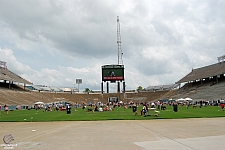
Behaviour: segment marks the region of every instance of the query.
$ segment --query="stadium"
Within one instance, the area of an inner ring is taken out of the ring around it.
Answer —
[[[219,150],[224,149],[225,129],[225,111],[224,107],[225,89],[225,62],[224,47],[225,29],[224,10],[225,1],[181,1],[103,1],[80,1],[76,0],[64,1],[40,1],[0,1],[0,12],[0,46],[0,149],[33,150],[68,150],[170,150]],[[115,62],[116,50],[118,61]]]
[[[169,109],[163,111],[159,117],[150,116],[146,117],[134,116],[131,110],[120,109],[116,111],[97,113],[82,111],[73,111],[71,115],[68,115],[62,111],[46,112],[38,110],[30,110],[33,105],[38,102],[46,104],[56,103],[67,103],[71,104],[80,103],[85,103],[87,104],[101,102],[106,103],[111,100],[122,101],[126,103],[132,102],[137,103],[148,103],[160,100],[175,100],[181,98],[190,98],[196,101],[206,100],[210,101],[223,99],[225,92],[225,75],[225,61],[218,62],[218,63],[191,70],[192,71],[174,84],[146,87],[145,90],[137,91],[126,91],[123,93],[78,93],[75,89],[54,87],[35,85],[12,72],[6,67],[5,62],[1,62],[0,73],[0,105],[9,105],[9,109],[13,110],[18,107],[23,110],[17,110],[8,114],[0,113],[1,128],[0,132],[3,140],[0,146],[5,149],[96,149],[105,149],[106,146],[109,149],[128,149],[132,150],[145,149],[222,149],[223,145],[219,143],[224,137],[224,112],[217,106],[193,109],[188,110],[181,106],[177,114]],[[98,121],[99,116],[107,119],[108,115],[111,121],[106,120]],[[176,119],[175,115],[179,118],[187,116],[189,119]],[[86,121],[73,121],[81,117]],[[131,120],[123,119],[130,116],[133,116]],[[169,118],[164,119],[160,116],[167,116]],[[88,121],[91,117],[95,121]],[[12,124],[13,118],[17,120]],[[198,118],[199,113],[203,118]],[[123,116],[123,111],[127,113]],[[53,122],[54,118],[58,121]],[[190,118],[190,114],[194,115]],[[40,119],[45,121],[37,121]]]
[[[0,105],[8,105],[15,109],[16,106],[20,106],[22,108],[27,108],[33,106],[35,102],[39,102],[40,101],[44,103],[64,102],[72,104],[79,103],[86,103],[84,104],[101,102],[105,103],[109,102],[109,98],[115,98],[119,101],[121,101],[128,104],[131,101],[135,103],[148,103],[160,100],[176,100],[180,98],[190,98],[196,101],[204,100],[211,101],[216,101],[224,98],[225,92],[225,65],[224,56],[220,56],[222,57],[218,57],[218,63],[213,64],[199,68],[193,69],[184,77],[173,84],[167,85],[163,85],[149,86],[139,91],[134,90],[132,91],[126,91],[122,93],[102,93],[98,92],[88,93],[84,92],[82,93],[78,93],[76,88],[63,88],[53,87],[42,85],[33,85],[32,82],[26,80],[14,73],[6,67],[6,62],[1,61],[0,72]]]

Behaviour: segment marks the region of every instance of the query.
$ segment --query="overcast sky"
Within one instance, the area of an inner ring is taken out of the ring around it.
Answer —
[[[179,80],[190,72],[192,68],[197,68],[217,63],[217,57],[225,54],[225,0],[137,0],[60,0],[0,0],[0,60],[7,62],[7,68],[36,85],[42,85],[64,87],[77,87],[74,80],[82,78],[83,82],[80,86],[80,90],[87,88],[94,90],[101,90],[101,66],[109,64],[118,64],[117,29],[117,15],[120,19],[121,36],[123,56],[123,63],[125,66],[125,81],[127,90],[135,89],[139,86],[145,88],[149,86],[159,85],[172,84]],[[116,88],[115,84],[110,84],[112,90]]]

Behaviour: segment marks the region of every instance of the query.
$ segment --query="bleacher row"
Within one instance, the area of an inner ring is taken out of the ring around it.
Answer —
[[[170,85],[165,85],[153,86],[149,86],[145,89],[148,91],[158,91],[171,90],[175,89],[180,86],[178,85],[180,84],[168,84]]]
[[[200,82],[192,83],[188,83],[180,89],[176,91],[176,93],[171,96],[171,97],[175,99],[181,97],[190,97],[195,100],[215,100],[224,99],[225,97],[225,78],[223,78],[223,81],[221,78],[220,82],[216,83],[212,80],[206,80],[202,82],[198,81]]]
[[[49,86],[39,85],[29,85],[25,87],[29,89],[29,90],[43,92],[77,92],[79,91],[75,88],[64,87],[62,88]]]
[[[225,97],[225,91],[224,89],[225,85],[225,81],[222,81],[214,85],[213,86],[211,82],[207,82],[202,84],[193,84],[189,83],[179,89],[160,91],[147,91],[143,92],[125,93],[110,93],[98,94],[100,93],[95,94],[75,93],[61,92],[57,93],[51,92],[25,91],[21,90],[14,90],[6,88],[0,88],[0,105],[8,104],[9,105],[32,105],[36,102],[41,101],[45,103],[50,103],[59,101],[63,101],[71,103],[84,103],[88,104],[89,102],[96,103],[100,101],[107,104],[109,97],[118,97],[119,101],[122,101],[126,103],[130,101],[139,102],[147,102],[156,101],[162,99],[177,99],[183,97],[189,97],[195,100],[200,100],[198,99],[207,100],[217,100]]]
[[[32,105],[36,102],[40,101],[46,103],[50,103],[59,101],[63,101],[71,103],[76,103],[76,102],[80,103],[84,103],[88,104],[89,102],[94,103],[100,102],[107,103],[109,97],[118,97],[119,101],[122,101],[126,103],[129,103],[130,101],[139,102],[151,101],[156,99],[161,95],[165,94],[166,92],[167,91],[151,92],[150,92],[128,93],[124,95],[124,93],[115,93],[95,94],[76,93],[70,94],[72,93],[57,93],[49,92],[27,91],[13,90],[5,88],[1,88],[0,91],[0,96],[1,94],[0,101],[0,105],[8,104],[9,105]]]

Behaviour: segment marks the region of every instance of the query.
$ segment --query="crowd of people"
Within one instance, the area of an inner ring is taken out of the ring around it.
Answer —
[[[77,102],[73,104],[66,103],[62,103],[42,104],[38,104],[33,106],[33,109],[40,110],[42,110],[46,112],[49,111],[62,111],[67,110],[68,106],[71,110],[73,107],[75,111],[78,111],[78,108],[82,108],[83,111],[93,111],[91,112],[100,111],[98,112],[105,111],[113,111],[117,108],[123,107],[124,109],[135,107],[142,106],[141,112],[141,116],[145,116],[150,108],[154,108],[157,110],[166,110],[166,106],[169,105],[173,106],[177,105],[181,105],[186,107],[187,110],[191,105],[195,108],[198,106],[199,108],[210,105],[213,106],[217,106],[221,107],[222,111],[224,111],[225,103],[224,99],[221,99],[217,101],[208,102],[210,101],[204,101],[204,100],[192,102],[186,101],[182,103],[176,102],[176,101],[169,103],[165,103],[162,101],[158,101],[147,103],[135,103],[131,102],[127,104],[119,102],[109,102],[104,104],[103,102],[91,103],[88,104],[84,103],[80,104]],[[9,109],[8,105],[5,104],[3,107],[0,104],[0,112],[4,107],[4,111],[7,115],[9,110]]]
[[[120,107],[118,108],[123,107],[125,109],[127,109],[127,107],[124,103],[116,102],[109,102],[105,104],[102,102],[96,102],[98,103],[93,103],[87,104],[83,103],[81,104],[82,110],[86,110],[84,109],[87,108],[87,111],[101,111],[99,112],[104,111],[113,111],[117,108],[115,107]]]

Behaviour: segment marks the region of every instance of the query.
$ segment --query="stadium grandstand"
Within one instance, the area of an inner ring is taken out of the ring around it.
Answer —
[[[168,99],[175,99],[184,98],[188,97],[194,100],[217,100],[225,97],[225,62],[223,61],[223,57],[219,57],[218,63],[203,67],[199,68],[193,69],[185,76],[174,84],[151,86],[147,87],[142,91],[127,91],[124,93],[102,93],[98,91],[91,93],[77,92],[75,88],[61,88],[42,85],[34,85],[30,82],[9,70],[6,66],[6,62],[1,61],[0,66],[0,105],[8,104],[9,105],[31,106],[36,102],[41,101],[45,103],[49,103],[62,101],[74,104],[75,103],[95,103],[100,102],[107,103],[110,97],[116,97],[120,101],[127,103],[131,101],[136,102],[149,102]],[[21,83],[24,86],[20,86]],[[183,84],[182,87],[179,85]]]
[[[177,94],[175,94],[171,97],[177,98],[187,96],[185,97],[190,97],[196,100],[215,100],[224,99],[225,95],[225,63],[224,58],[225,60],[225,54],[224,56],[218,57],[218,63],[213,64],[208,66],[205,66],[200,68],[192,69],[190,73],[189,73],[184,77],[178,81],[177,80],[176,84],[180,84],[182,83],[185,85],[177,91]]]
[[[32,91],[45,92],[53,92],[58,93],[63,92],[67,92],[71,93],[78,92],[78,89],[74,88],[63,87],[63,88],[49,86],[41,85],[29,85],[25,87]]]
[[[146,91],[162,91],[169,90],[173,90],[179,87],[179,84],[168,84],[170,85],[166,85],[152,86],[148,86],[146,89]]]
[[[223,62],[218,62],[218,63],[203,67],[202,68],[192,69],[192,71],[184,77],[175,83],[178,83],[176,84],[187,82],[195,82],[199,81],[202,82],[204,80],[213,80],[217,83],[218,83],[220,78],[223,78],[225,73],[225,61],[221,61]]]
[[[28,81],[17,75],[11,71],[7,69],[6,62],[2,61],[0,61],[0,81],[6,83],[4,84],[8,83],[8,87],[11,88],[13,88],[10,86],[16,83],[20,84],[24,84],[24,90],[26,85],[27,84],[31,85],[32,83]]]
[[[200,100],[217,100],[224,99],[225,95],[225,60],[225,55],[218,57],[218,63],[217,63],[199,68],[193,69],[185,76],[174,84],[164,85],[153,86],[149,86],[144,90],[147,91],[151,92],[168,91],[164,95],[160,95],[157,99],[178,99],[184,97],[189,97],[197,101]],[[182,88],[181,84],[183,84]],[[139,91],[142,92],[144,91]]]

